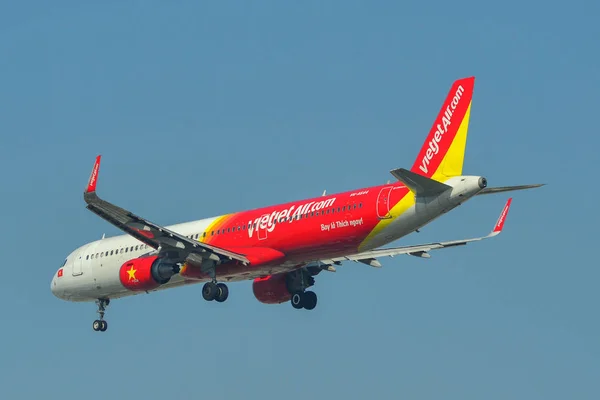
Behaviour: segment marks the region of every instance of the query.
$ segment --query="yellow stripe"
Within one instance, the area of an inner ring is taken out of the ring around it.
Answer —
[[[409,191],[390,211],[392,218],[385,219],[381,220],[369,234],[361,243],[359,246],[358,251],[363,251],[364,248],[372,238],[382,232],[388,225],[405,212],[411,207],[415,204],[415,198],[414,193]]]
[[[209,241],[211,237],[211,232],[216,230],[220,228],[224,223],[226,219],[235,214],[227,214],[215,218],[211,224],[206,228],[206,236],[205,238],[201,238],[200,241],[204,243]]]
[[[470,103],[463,119],[462,120],[454,139],[449,148],[440,165],[431,178],[437,181],[442,182],[453,176],[458,176],[462,175],[463,164],[464,160],[470,115],[471,103]]]

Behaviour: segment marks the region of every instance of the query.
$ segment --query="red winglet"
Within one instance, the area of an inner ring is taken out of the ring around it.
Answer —
[[[100,165],[101,155],[97,155],[95,163],[93,169],[91,173],[86,191],[88,193],[95,192],[96,190],[97,179]]]
[[[502,231],[512,200],[512,198],[509,198],[505,206],[504,207],[502,212],[493,230],[494,233],[499,233]]]

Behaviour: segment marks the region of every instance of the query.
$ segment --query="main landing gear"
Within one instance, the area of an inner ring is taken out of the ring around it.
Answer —
[[[93,324],[93,330],[96,331],[101,331],[103,332],[107,330],[107,323],[104,319],[105,310],[108,305],[109,305],[110,301],[110,299],[99,299],[95,302],[98,306],[98,311],[97,311],[100,316],[100,318],[99,319],[94,321]]]
[[[218,302],[224,302],[228,297],[229,292],[227,286],[223,283],[218,283],[215,281],[211,281],[213,282],[208,282],[203,286],[202,295],[205,300],[210,301],[215,300]]]
[[[315,281],[314,276],[321,272],[321,268],[301,268],[287,273],[286,278],[286,286],[288,290],[292,295],[290,302],[293,308],[311,310],[315,308],[317,304],[317,296],[314,292],[305,290],[315,285]]]
[[[295,309],[299,309],[303,308],[307,310],[311,310],[315,308],[317,304],[317,296],[314,292],[310,291],[305,291],[303,292],[297,292],[293,294],[290,301],[292,305]]]

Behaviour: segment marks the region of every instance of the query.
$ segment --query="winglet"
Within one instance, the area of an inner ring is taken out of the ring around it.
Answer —
[[[101,155],[97,155],[95,163],[93,169],[90,176],[86,190],[86,193],[91,193],[96,191],[96,187],[98,175],[100,164],[101,159]]]
[[[509,198],[503,209],[501,214],[496,223],[493,230],[490,234],[490,236],[494,236],[500,234],[504,226],[506,218],[508,214],[509,210],[512,200],[512,198]]]

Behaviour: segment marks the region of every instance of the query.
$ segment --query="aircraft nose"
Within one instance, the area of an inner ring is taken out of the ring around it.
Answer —
[[[51,280],[50,288],[53,295],[58,298],[63,298],[62,292],[63,292],[60,287],[59,279],[62,275],[62,269],[60,269]]]
[[[53,276],[50,287],[52,293],[55,297],[59,297],[58,295],[58,291],[57,287],[56,278],[54,277]]]

